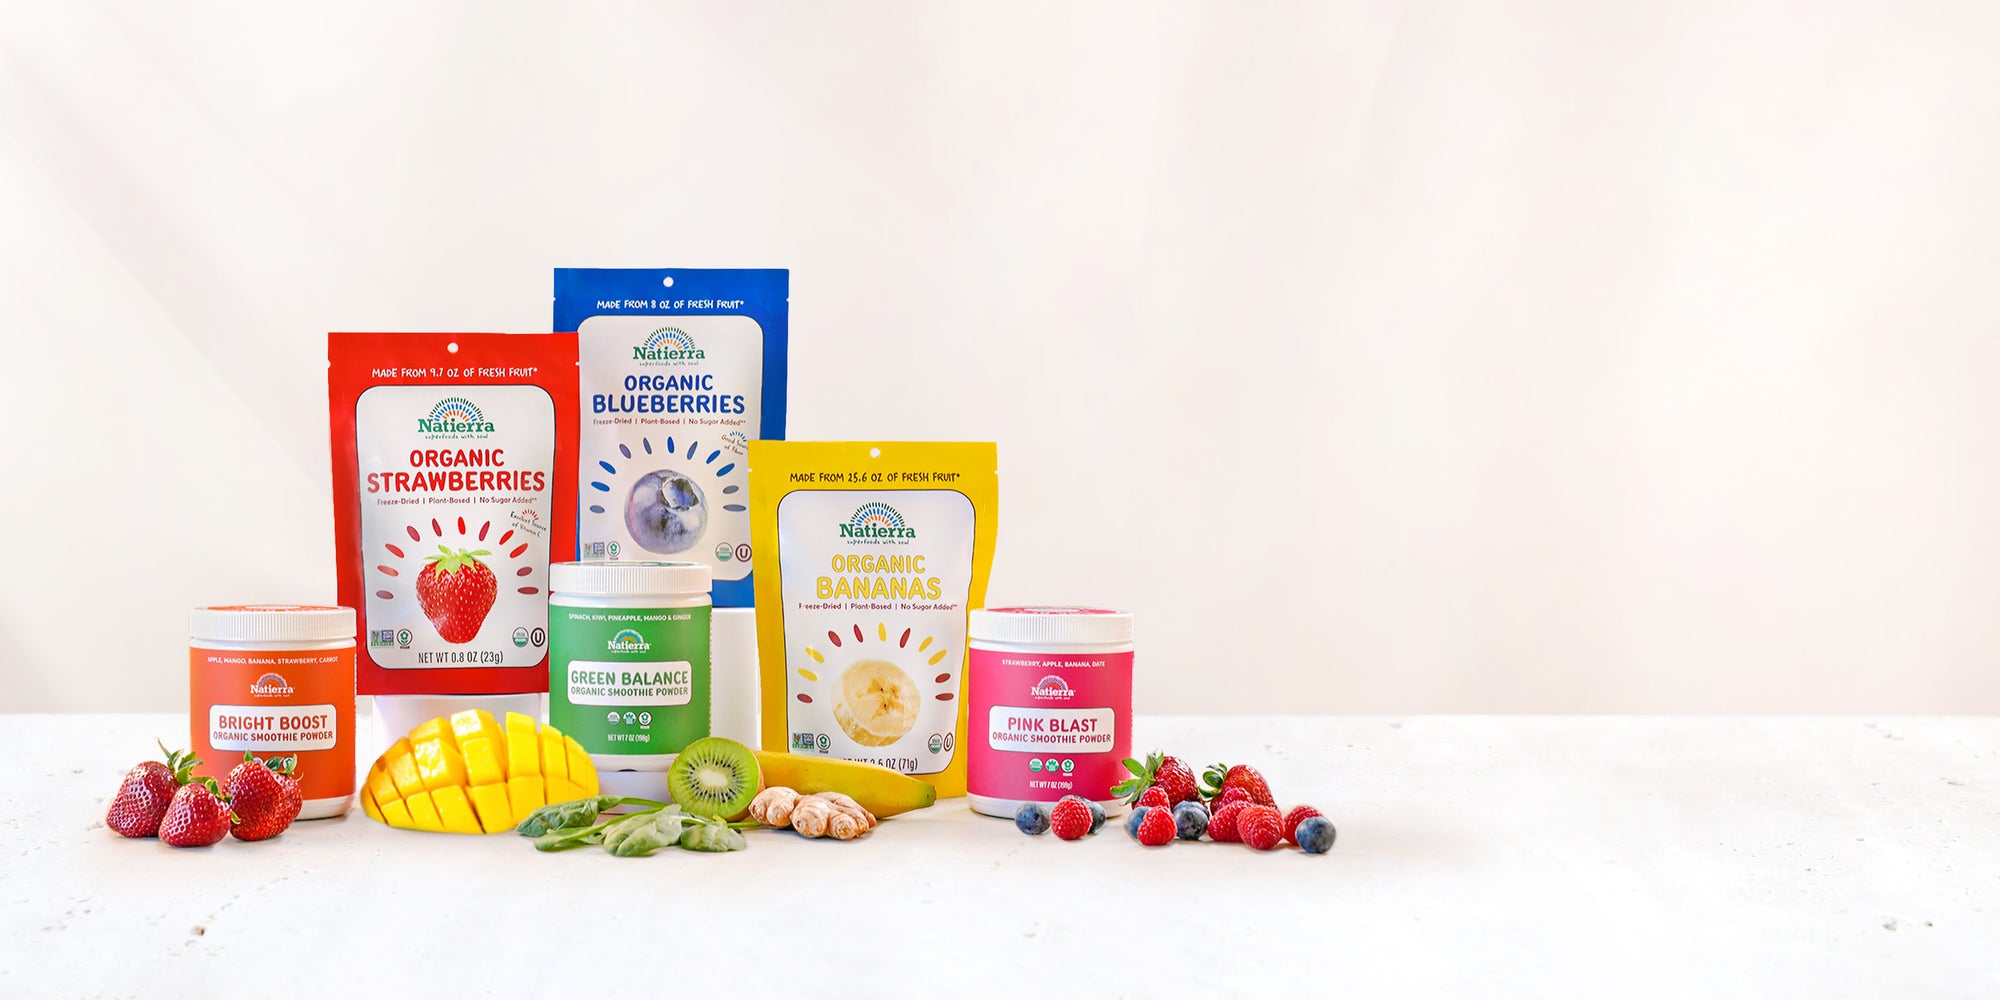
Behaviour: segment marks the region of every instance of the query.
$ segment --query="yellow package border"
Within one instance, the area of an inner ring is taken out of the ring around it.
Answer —
[[[973,561],[966,609],[983,608],[997,534],[998,500],[997,443],[988,442],[837,442],[760,440],[750,442],[748,481],[762,713],[761,741],[764,752],[791,752],[787,721],[788,662],[785,651],[784,602],[780,575],[778,509],[785,497],[796,491],[833,490],[894,492],[944,490],[958,493],[970,501],[974,514]],[[914,776],[933,784],[940,799],[966,794],[967,682],[965,649],[960,648],[954,753],[946,770]],[[955,481],[939,479],[940,474],[955,474]]]

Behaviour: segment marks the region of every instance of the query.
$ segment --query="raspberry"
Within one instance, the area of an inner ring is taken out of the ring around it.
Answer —
[[[1169,810],[1161,807],[1147,810],[1138,827],[1136,835],[1139,842],[1146,846],[1163,846],[1173,841],[1176,836],[1176,826]]]
[[[1173,808],[1173,816],[1176,826],[1176,836],[1182,840],[1199,840],[1208,827],[1210,818],[1206,810],[1194,802],[1183,802]]]
[[[1166,792],[1157,785],[1146,790],[1137,801],[1137,805],[1149,807],[1167,807],[1171,805]]]
[[[1129,815],[1125,823],[1128,834],[1137,840],[1140,826],[1146,814],[1151,811],[1151,807],[1137,807]]]
[[[1295,831],[1295,841],[1305,854],[1324,854],[1334,845],[1336,831],[1331,821],[1321,816],[1307,817]]]
[[[1274,849],[1282,842],[1281,831],[1282,817],[1275,807],[1260,805],[1248,805],[1236,818],[1237,832],[1243,843],[1261,851]]]
[[[1038,835],[1048,830],[1050,825],[1049,812],[1037,803],[1024,803],[1016,813],[1015,822],[1018,829],[1031,836]]]
[[[1232,786],[1222,790],[1211,803],[1211,809],[1218,809],[1222,806],[1234,802],[1251,802],[1251,796],[1242,787]]]
[[[1241,842],[1238,832],[1238,818],[1244,809],[1249,808],[1250,804],[1243,801],[1229,802],[1214,811],[1207,828],[1208,837],[1217,842]]]
[[[1074,796],[1066,796],[1057,802],[1049,814],[1050,830],[1060,839],[1068,841],[1080,839],[1089,833],[1093,822],[1090,811],[1081,798]]]
[[[1295,807],[1284,815],[1282,826],[1283,839],[1287,842],[1297,844],[1295,832],[1300,824],[1307,818],[1323,816],[1318,810],[1310,806],[1302,805]]]

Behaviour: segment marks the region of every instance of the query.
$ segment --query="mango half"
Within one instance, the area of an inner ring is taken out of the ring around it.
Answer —
[[[363,812],[394,828],[465,834],[510,832],[522,817],[544,805],[598,795],[600,786],[594,766],[579,744],[558,730],[519,713],[508,713],[503,727],[485,710],[466,710],[416,726],[372,764],[360,791]]]

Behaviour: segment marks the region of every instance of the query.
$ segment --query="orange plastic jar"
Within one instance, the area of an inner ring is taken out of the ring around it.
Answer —
[[[347,812],[355,789],[355,613],[346,607],[287,605],[235,605],[197,608],[192,612],[190,650],[190,742],[202,764],[196,772],[221,779],[250,752],[267,762],[291,758],[304,799],[299,819],[335,817]]]

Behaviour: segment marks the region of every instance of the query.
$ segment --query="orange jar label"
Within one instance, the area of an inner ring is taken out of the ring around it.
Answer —
[[[267,761],[293,757],[302,796],[307,800],[347,797],[354,792],[355,649],[349,648],[312,650],[190,649],[191,743],[202,764],[196,772],[221,779],[249,752]]]

